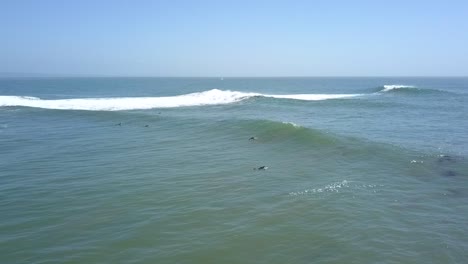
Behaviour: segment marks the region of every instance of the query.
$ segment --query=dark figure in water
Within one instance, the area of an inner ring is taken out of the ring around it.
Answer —
[[[250,140],[257,140],[257,137],[253,136],[248,139]]]
[[[115,125],[120,126],[123,125],[121,124],[123,123],[119,123]]]
[[[145,127],[149,127],[149,125],[145,125]]]
[[[266,166],[261,166],[257,168],[254,168],[254,170],[265,170],[269,168]]]
[[[446,155],[439,155],[438,162],[441,163],[449,162],[452,163],[456,161],[454,157]]]

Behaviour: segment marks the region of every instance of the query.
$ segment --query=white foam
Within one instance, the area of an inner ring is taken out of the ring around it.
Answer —
[[[211,90],[175,96],[159,97],[127,97],[105,98],[87,98],[65,99],[48,100],[35,97],[19,96],[0,96],[0,107],[11,106],[20,106],[50,109],[71,110],[113,111],[160,108],[168,108],[194,106],[211,105],[228,104],[238,102],[255,96],[302,100],[321,100],[343,98],[358,96],[354,94],[302,94],[280,95],[268,95],[257,93],[250,93],[235,91],[213,89]]]
[[[258,95],[254,93],[246,93],[231,91],[222,91],[214,88],[213,90],[176,96],[160,97],[132,97],[110,98],[89,98],[69,99],[47,100],[41,99],[34,97],[10,96],[0,96],[0,106],[21,106],[42,108],[51,109],[74,110],[93,110],[97,111],[101,110],[108,111],[158,108],[166,108],[190,106],[226,104],[236,102],[246,98]]]
[[[381,184],[359,184],[355,182],[351,181],[344,180],[340,182],[336,182],[323,186],[323,187],[307,189],[301,191],[291,192],[288,194],[291,196],[295,196],[312,194],[329,193],[340,193],[342,190],[350,188],[354,191],[364,191],[366,190],[375,193],[377,192],[376,188],[385,187]]]
[[[281,122],[284,124],[290,125],[296,128],[300,128],[301,126],[295,123],[291,122]]]
[[[416,88],[415,86],[405,85],[383,85],[384,89],[382,89],[382,92],[386,92],[398,89],[407,88]]]
[[[336,193],[340,192],[339,189],[344,188],[348,188],[349,186],[349,182],[346,180],[344,180],[340,182],[336,182],[332,183],[320,188],[307,189],[302,191],[294,192],[290,192],[289,195],[292,196],[302,195],[310,193],[315,193],[332,192],[336,192]]]

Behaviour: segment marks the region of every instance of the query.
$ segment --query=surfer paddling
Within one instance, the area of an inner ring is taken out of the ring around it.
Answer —
[[[254,168],[254,170],[266,170],[269,168],[266,166],[261,166],[257,168]]]

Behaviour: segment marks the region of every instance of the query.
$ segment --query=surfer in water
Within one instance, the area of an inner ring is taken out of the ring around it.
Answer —
[[[266,170],[269,168],[266,166],[261,166],[257,168],[254,168],[254,170]]]

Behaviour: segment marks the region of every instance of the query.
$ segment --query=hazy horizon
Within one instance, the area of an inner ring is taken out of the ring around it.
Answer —
[[[400,76],[394,75],[395,76],[390,75],[384,76],[373,75],[361,76],[357,75],[349,76],[344,75],[340,76],[336,75],[329,75],[315,76],[311,75],[307,76],[293,75],[288,76],[284,75],[272,76],[207,76],[186,76],[180,75],[168,76],[146,75],[119,75],[75,74],[59,74],[37,73],[26,73],[16,72],[4,73],[0,72],[0,78],[216,78],[220,79],[237,78],[468,78],[468,75],[433,75],[429,76],[405,75]]]

